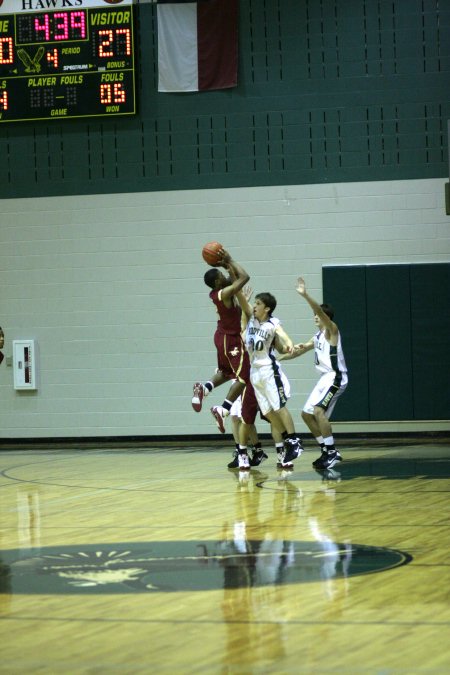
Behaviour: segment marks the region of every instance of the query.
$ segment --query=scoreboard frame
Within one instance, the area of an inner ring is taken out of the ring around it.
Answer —
[[[136,114],[136,79],[133,0],[54,0],[51,9],[23,9],[17,0],[0,5],[0,123],[92,117],[110,117]]]

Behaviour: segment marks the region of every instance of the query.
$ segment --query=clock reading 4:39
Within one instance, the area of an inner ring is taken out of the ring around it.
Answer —
[[[132,114],[136,113],[133,23],[132,0],[124,0],[120,5],[97,7],[99,0],[87,0],[92,6],[81,9],[5,14],[0,6],[0,122],[77,117]]]

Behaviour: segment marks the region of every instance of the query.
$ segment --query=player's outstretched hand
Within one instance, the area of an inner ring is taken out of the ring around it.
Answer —
[[[304,296],[306,291],[305,282],[303,278],[301,277],[300,276],[297,280],[297,284],[296,289],[299,294],[303,296]]]
[[[252,287],[249,286],[251,285],[246,285],[242,290],[244,296],[247,301],[250,301],[251,297],[252,297],[253,291]]]

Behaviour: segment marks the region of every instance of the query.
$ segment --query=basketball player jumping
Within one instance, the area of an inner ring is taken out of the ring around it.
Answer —
[[[247,272],[236,262],[232,258],[228,251],[222,248],[220,266],[227,270],[229,277],[215,267],[208,270],[204,276],[204,281],[207,286],[212,289],[209,294],[219,316],[214,338],[214,342],[216,347],[218,368],[212,378],[203,384],[199,382],[195,383],[193,387],[192,407],[197,412],[201,412],[203,399],[210,394],[213,389],[231,380],[235,380],[231,386],[221,406],[213,406],[210,410],[221,433],[225,432],[224,420],[229,415],[233,403],[241,394],[246,384],[249,380],[250,370],[249,358],[244,345],[241,334],[241,318],[242,312],[239,302],[240,294],[250,278]]]

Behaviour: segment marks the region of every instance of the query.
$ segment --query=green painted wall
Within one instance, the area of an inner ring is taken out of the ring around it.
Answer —
[[[58,120],[0,125],[0,197],[18,197],[291,184],[448,177],[446,121],[450,116],[450,0],[268,0],[240,0],[240,49],[239,86],[232,90],[194,94],[157,94],[156,33],[156,7],[147,3],[136,8],[139,114],[133,118]]]

